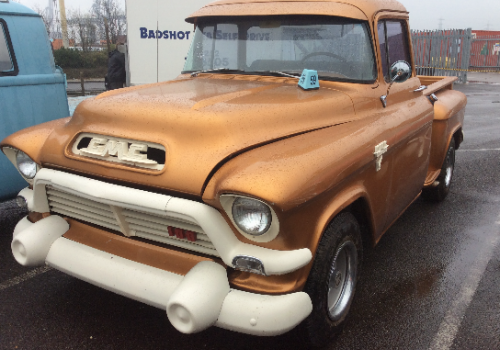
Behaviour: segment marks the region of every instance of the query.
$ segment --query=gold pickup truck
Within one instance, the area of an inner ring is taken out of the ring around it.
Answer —
[[[377,244],[386,230],[418,196],[441,202],[449,192],[457,149],[461,143],[466,97],[453,89],[454,78],[416,76],[407,10],[395,0],[223,0],[207,5],[186,19],[197,28],[182,74],[172,81],[111,91],[81,103],[72,117],[31,127],[5,138],[0,147],[30,185],[19,194],[26,202],[28,213],[16,226],[11,249],[18,263],[27,266],[47,265],[98,286],[165,310],[171,323],[182,333],[196,333],[213,325],[238,332],[266,336],[282,334],[301,324],[301,331],[314,346],[324,344],[340,329],[352,302],[361,265],[363,248]]]

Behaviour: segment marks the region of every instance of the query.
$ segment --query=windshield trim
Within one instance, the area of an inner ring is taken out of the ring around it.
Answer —
[[[281,15],[275,15],[271,16],[245,16],[245,19],[241,18],[218,16],[201,18],[196,28],[196,31],[201,30],[200,28],[222,24],[236,24],[244,20],[245,22],[256,21],[278,21],[289,20],[297,17],[303,20],[306,18],[311,21],[311,24],[320,23],[331,23],[335,21],[339,23],[343,22],[361,24],[365,27],[367,41],[372,58],[373,64],[373,79],[361,79],[334,77],[322,75],[322,71],[318,71],[320,80],[336,82],[344,82],[360,84],[374,84],[378,79],[379,72],[378,71],[377,58],[374,47],[373,33],[369,21],[343,17],[331,16],[310,15],[304,16],[289,15],[285,16]],[[260,71],[241,71],[236,73],[232,72],[217,71],[209,70],[213,74],[233,74],[250,75],[273,76],[278,76],[272,72]],[[204,73],[199,70],[183,70],[180,74]],[[197,35],[193,35],[192,46]],[[303,72],[295,72],[299,75]]]
[[[236,72],[220,71],[209,71],[205,72],[194,70],[187,71],[182,71],[181,74],[216,74],[239,75],[250,75],[268,77],[274,77],[289,78],[276,72],[254,71],[242,71],[235,73]],[[318,75],[319,81],[340,82],[359,84],[367,85],[374,84],[377,80],[376,78],[372,80],[357,80],[349,79],[334,77],[329,77],[322,75]],[[290,76],[289,79],[295,79]],[[299,79],[300,75],[295,78]],[[196,75],[192,77],[196,77]]]

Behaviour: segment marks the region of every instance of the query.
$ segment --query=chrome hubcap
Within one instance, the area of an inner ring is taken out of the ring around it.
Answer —
[[[341,272],[339,271],[338,271],[335,277],[335,286],[336,288],[341,284],[343,277]]]
[[[446,187],[449,187],[451,182],[452,176],[453,168],[454,167],[450,166],[446,169],[445,181]]]
[[[454,150],[451,146],[447,154],[447,163],[448,165],[446,169],[444,180],[446,187],[449,187],[451,183],[454,165]]]
[[[332,321],[336,321],[340,319],[348,306],[353,296],[356,278],[357,260],[357,251],[353,242],[349,241],[341,245],[336,252],[330,270],[328,285],[328,310],[329,316]]]

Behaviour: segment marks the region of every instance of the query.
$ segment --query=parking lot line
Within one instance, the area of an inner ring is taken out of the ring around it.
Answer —
[[[52,270],[52,268],[47,266],[45,266],[30,271],[24,274],[4,282],[0,283],[0,291],[7,289],[23,282],[46,272],[50,270]]]
[[[492,149],[458,149],[457,152],[483,152],[496,151],[500,151],[500,148],[494,148]]]
[[[495,249],[500,240],[500,234],[497,233],[485,240],[482,249],[481,254],[478,255],[478,259],[469,271],[460,291],[452,303],[445,316],[440,326],[438,331],[431,344],[428,350],[449,350],[452,346],[460,327],[463,318],[473,298],[488,264],[492,257]],[[500,220],[495,223],[500,225]]]

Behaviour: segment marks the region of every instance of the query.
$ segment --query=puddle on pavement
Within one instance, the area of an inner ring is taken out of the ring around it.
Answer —
[[[420,297],[424,297],[431,293],[432,290],[437,281],[441,279],[442,273],[442,269],[435,269],[428,271],[421,274],[412,279],[403,281],[393,286],[389,292],[389,294],[396,294],[402,298],[407,298],[415,296]]]

